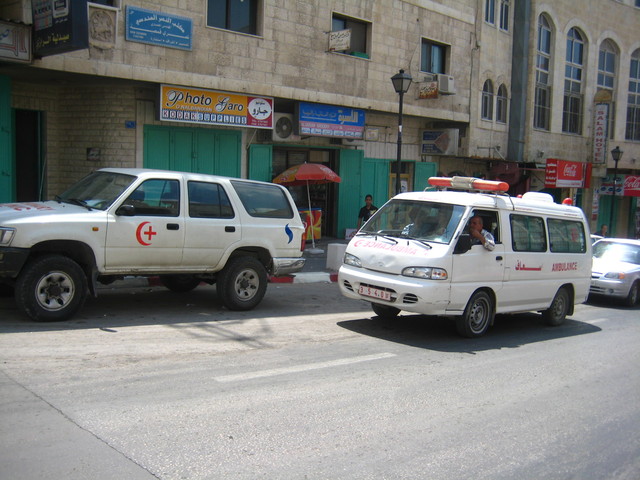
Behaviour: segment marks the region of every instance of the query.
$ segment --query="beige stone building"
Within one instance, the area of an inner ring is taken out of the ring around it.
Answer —
[[[0,25],[6,33],[0,43],[0,202],[48,198],[91,171],[104,166],[164,168],[270,180],[287,168],[303,162],[323,163],[342,175],[342,183],[312,186],[312,206],[322,211],[322,235],[342,236],[357,224],[357,213],[367,193],[380,205],[395,193],[400,98],[390,79],[402,69],[413,81],[402,99],[401,188],[424,189],[428,175],[469,175],[508,180],[512,194],[544,189],[546,159],[556,159],[570,171],[591,171],[591,181],[557,178],[545,187],[559,199],[571,195],[591,218],[594,231],[614,210],[615,234],[632,237],[638,227],[638,189],[632,186],[640,174],[640,49],[638,0],[583,0],[547,2],[511,0],[246,0],[242,3],[231,0],[117,0],[52,2],[47,0],[6,0],[0,4]],[[624,152],[617,166],[620,193],[613,207],[606,191],[616,165],[609,152],[616,145]],[[292,186],[303,210],[307,194]]]

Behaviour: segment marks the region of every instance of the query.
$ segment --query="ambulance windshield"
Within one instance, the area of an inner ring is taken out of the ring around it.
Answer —
[[[358,235],[370,234],[391,236],[401,238],[411,238],[424,241],[439,243],[450,243],[466,208],[461,205],[455,205],[442,203],[406,200],[393,200],[384,206],[359,230]]]

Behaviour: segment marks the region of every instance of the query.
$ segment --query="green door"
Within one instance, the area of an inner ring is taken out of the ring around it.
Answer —
[[[270,182],[272,181],[272,154],[273,150],[271,145],[251,145],[249,151],[249,168],[248,177],[249,179]]]
[[[338,200],[337,233],[338,237],[344,238],[346,228],[355,228],[357,225],[357,218],[363,197],[360,191],[361,175],[363,164],[364,152],[361,150],[340,150],[339,174],[341,178],[341,182],[338,187]]]
[[[433,162],[416,162],[414,168],[414,191],[422,191],[426,188],[429,187],[428,180],[429,177],[436,176],[437,170],[437,164]]]
[[[14,182],[13,141],[12,113],[11,106],[11,86],[10,79],[5,76],[0,76],[0,203],[5,203],[14,201],[15,197]]]

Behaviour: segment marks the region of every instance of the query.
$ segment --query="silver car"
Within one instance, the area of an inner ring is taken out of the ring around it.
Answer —
[[[627,306],[633,306],[639,303],[640,295],[640,240],[632,240],[620,238],[606,238],[597,241],[593,246],[593,255],[592,276],[590,290],[591,295],[604,295],[623,299]]]

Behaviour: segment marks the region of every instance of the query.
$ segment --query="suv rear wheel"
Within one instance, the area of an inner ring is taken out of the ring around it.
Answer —
[[[216,283],[217,295],[219,299],[228,309],[237,311],[250,310],[259,304],[265,294],[267,286],[267,273],[265,268],[260,261],[252,257],[238,257],[229,260],[227,264],[218,276]]]
[[[15,297],[18,308],[33,320],[45,322],[66,320],[74,315],[84,304],[87,294],[87,280],[81,267],[74,261],[67,257],[59,255],[46,255],[33,260],[26,265],[18,278],[15,288]]]

